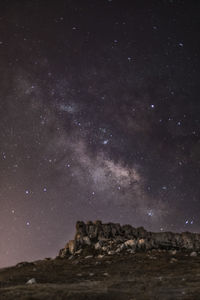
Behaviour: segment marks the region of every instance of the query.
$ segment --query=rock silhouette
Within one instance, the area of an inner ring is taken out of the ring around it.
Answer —
[[[76,224],[76,231],[74,240],[69,241],[64,248],[60,250],[59,257],[64,258],[76,254],[80,254],[83,250],[87,249],[87,253],[90,252],[94,254],[106,254],[113,255],[125,251],[132,253],[139,251],[145,251],[154,249],[167,250],[188,250],[192,252],[200,250],[200,234],[187,232],[180,233],[166,232],[148,232],[143,227],[135,228],[130,225],[121,225],[117,223],[108,223],[104,224],[100,221],[90,222],[85,223],[79,220]]]

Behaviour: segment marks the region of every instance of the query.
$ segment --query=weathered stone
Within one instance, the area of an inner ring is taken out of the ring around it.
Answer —
[[[127,253],[128,252],[132,254],[135,254],[135,251],[132,249],[127,249]]]
[[[120,224],[109,223],[103,224],[98,220],[94,222],[90,221],[86,223],[79,221],[76,224],[76,232],[74,240],[68,242],[66,246],[59,251],[59,257],[64,258],[72,254],[80,254],[84,246],[91,247],[91,251],[97,251],[96,255],[100,251],[110,253],[118,254],[123,251],[127,251],[127,249],[132,249],[134,253],[138,250],[147,251],[153,250],[160,251],[166,251],[171,250],[171,254],[175,255],[177,250],[186,250],[195,252],[200,250],[200,234],[187,232],[181,233],[163,232],[155,233],[146,231],[143,227],[135,228],[129,225],[120,226]]]
[[[190,253],[191,258],[192,257],[196,257],[197,256],[197,252],[194,251]]]
[[[108,252],[108,247],[107,246],[103,246],[102,249],[102,251],[106,252],[107,250]]]
[[[75,239],[77,243],[77,245],[82,245],[84,243],[83,239],[83,235],[80,233],[76,233],[75,238]]]
[[[94,224],[91,222],[89,222],[86,226],[86,230],[87,234],[90,239],[94,239],[97,238],[98,231],[98,227]]]
[[[84,235],[86,232],[86,226],[84,222],[80,221],[79,220],[76,224],[76,229],[77,233],[81,233],[79,234]]]
[[[133,248],[137,247],[136,246],[136,241],[132,239],[129,240],[128,240],[124,243],[125,245],[125,246]]]
[[[102,225],[102,221],[101,220],[97,220],[93,222],[95,223],[94,224],[97,226]]]
[[[93,258],[93,255],[89,255],[84,258],[87,259]]]
[[[146,248],[145,239],[141,238],[143,239],[139,239],[137,243],[138,248],[141,249],[145,249]]]
[[[137,230],[138,237],[146,237],[147,233],[147,231],[143,228],[145,227],[138,227]]]
[[[69,250],[67,246],[66,248],[61,249],[59,252],[59,257],[63,258],[67,256],[69,254]]]
[[[174,263],[178,261],[176,258],[171,258],[170,263]]]
[[[76,251],[76,252],[74,253],[78,255],[82,253],[83,249],[80,249]]]
[[[84,236],[83,239],[83,243],[86,245],[91,245],[91,241],[89,237],[88,236]]]
[[[99,242],[101,241],[97,242],[94,246],[95,250],[100,250],[102,247],[101,243]]]
[[[116,253],[120,253],[122,251],[120,247],[116,249],[115,252]]]
[[[126,241],[125,237],[124,237],[120,235],[121,236],[117,236],[116,235],[115,240],[117,243],[122,243]]]
[[[115,253],[115,251],[111,250],[109,252],[108,250],[108,255],[114,255]]]
[[[110,223],[106,224],[103,224],[102,226],[103,232],[103,236],[107,239],[108,239],[112,236],[111,232],[112,232],[111,228]]]
[[[125,243],[122,243],[119,247],[120,250],[122,251],[126,249],[126,247]]]
[[[71,240],[68,242],[68,246],[69,252],[70,254],[74,254],[74,253],[76,250],[76,241],[75,240]]]
[[[127,238],[131,238],[133,235],[133,229],[131,225],[126,225],[122,226],[123,235]]]
[[[26,283],[26,284],[31,285],[32,284],[36,284],[36,279],[34,278],[29,279]]]

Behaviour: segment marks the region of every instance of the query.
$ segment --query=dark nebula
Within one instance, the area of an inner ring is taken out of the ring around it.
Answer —
[[[200,1],[162,0],[155,1],[101,0],[65,0],[54,1],[24,0],[20,1],[2,0],[0,4],[0,197],[0,267],[23,261],[57,255],[58,250],[74,235],[74,225],[77,220],[93,220],[100,219],[104,222],[112,221],[135,226],[144,226],[147,230],[160,231],[200,231],[200,100],[199,96],[200,62],[199,58],[200,46]]]

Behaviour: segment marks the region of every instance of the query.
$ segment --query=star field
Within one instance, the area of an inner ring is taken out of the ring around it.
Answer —
[[[0,4],[0,133],[0,232],[1,236],[0,251],[0,268],[24,260],[31,260],[55,255],[74,234],[74,225],[77,220],[94,220],[98,219],[136,226],[144,226],[147,230],[162,231],[200,231],[200,142],[199,53],[200,40],[199,33],[199,20],[200,6],[198,1],[165,0],[157,1],[79,0],[41,1],[37,0],[19,1],[10,1],[3,0]]]

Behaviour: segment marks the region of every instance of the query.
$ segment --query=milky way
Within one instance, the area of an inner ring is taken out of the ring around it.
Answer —
[[[200,231],[200,111],[199,88],[199,47],[200,43],[199,28],[200,4],[196,1],[119,1],[115,0],[57,1],[41,1],[37,0],[15,1],[1,0],[0,7],[0,168],[0,266],[10,265],[23,260],[30,260],[56,255],[58,251],[74,235],[74,225],[77,220],[94,220],[98,219],[136,226],[144,226],[147,230],[162,231]]]

